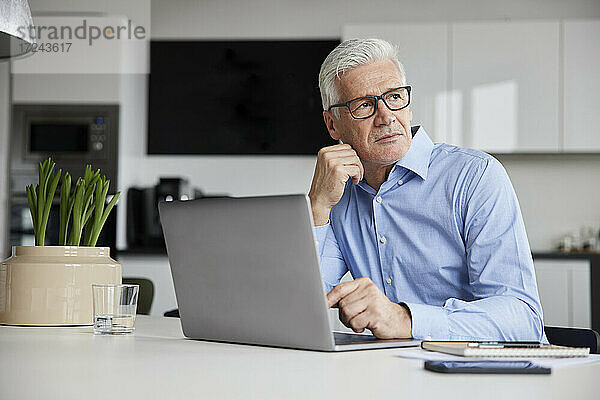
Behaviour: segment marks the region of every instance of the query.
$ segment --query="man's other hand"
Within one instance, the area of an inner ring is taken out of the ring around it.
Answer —
[[[368,328],[376,337],[384,339],[399,338],[410,338],[412,329],[410,312],[405,306],[391,302],[385,295],[369,278],[364,277],[351,281],[342,283],[334,287],[327,295],[328,307],[333,308],[339,308],[339,317],[343,324],[357,333],[361,333]]]
[[[309,194],[315,226],[326,225],[331,208],[339,202],[342,196],[347,180],[352,179],[354,184],[358,184],[363,179],[364,169],[362,164],[357,154],[351,146],[347,144],[338,144],[320,149],[318,153],[316,166]]]

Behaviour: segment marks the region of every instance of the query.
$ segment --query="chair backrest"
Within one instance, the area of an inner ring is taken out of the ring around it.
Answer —
[[[135,284],[139,285],[138,302],[137,310],[137,314],[149,315],[154,295],[154,286],[151,280],[146,278],[134,277],[123,277],[122,280],[123,284]]]
[[[175,309],[174,309],[164,312],[163,316],[166,317],[173,317],[180,318],[179,309],[177,308]]]
[[[544,328],[548,341],[552,344],[573,347],[589,347],[592,354],[598,354],[600,351],[600,335],[595,331],[590,329],[558,327],[545,326]]]

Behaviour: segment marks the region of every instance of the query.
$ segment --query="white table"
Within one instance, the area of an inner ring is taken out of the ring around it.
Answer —
[[[550,376],[504,375],[455,375],[439,374],[423,370],[422,361],[399,358],[395,354],[402,350],[375,350],[340,353],[326,353],[186,340],[181,333],[179,319],[137,316],[135,336],[93,336],[91,327],[65,328],[0,327],[0,399],[154,399],[253,399],[389,399],[393,398],[418,399],[598,399],[600,395],[600,363],[554,370]]]

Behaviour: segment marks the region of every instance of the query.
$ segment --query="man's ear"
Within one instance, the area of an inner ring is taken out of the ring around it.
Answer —
[[[339,130],[336,129],[335,124],[335,118],[331,111],[324,110],[323,112],[323,116],[326,127],[330,135],[334,140],[338,140],[341,138],[341,134]]]

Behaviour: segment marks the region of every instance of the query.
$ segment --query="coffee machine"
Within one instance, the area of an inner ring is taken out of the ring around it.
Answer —
[[[191,190],[188,180],[178,177],[165,178],[159,178],[158,184],[152,187],[140,188],[133,187],[127,190],[127,242],[129,250],[148,251],[154,251],[161,252],[166,251],[158,210],[158,203],[161,201],[188,200],[196,198],[196,191]]]

